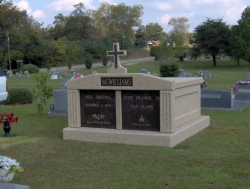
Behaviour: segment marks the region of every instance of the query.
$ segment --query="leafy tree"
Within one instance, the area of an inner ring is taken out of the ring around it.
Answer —
[[[93,29],[92,37],[97,40],[97,41],[102,42],[102,39],[110,33],[109,30],[109,25],[110,21],[109,17],[111,10],[110,6],[108,3],[104,2],[103,3],[102,2],[97,10],[91,10],[90,12],[92,20],[91,25],[92,23]]]
[[[240,65],[240,58],[241,60],[244,56],[243,49],[241,48],[243,43],[245,42],[243,42],[244,38],[243,40],[240,35],[241,31],[240,27],[238,26],[240,25],[235,25],[231,27],[231,37],[229,38],[230,46],[230,54],[232,59],[235,60],[238,66]]]
[[[71,42],[67,44],[66,49],[66,59],[69,70],[70,70],[74,62],[74,64],[76,64],[79,53],[79,44],[76,42]]]
[[[241,58],[248,62],[249,62],[249,71],[250,69],[250,34],[249,36],[250,30],[250,8],[248,5],[242,13],[241,18],[238,22],[238,26],[232,28],[234,29],[239,33],[237,34],[236,35],[236,41],[239,47],[238,50],[232,52],[232,56],[237,57],[235,58],[243,57]]]
[[[23,15],[27,13],[24,11],[20,11],[18,7],[11,2],[2,2],[4,3],[0,3],[0,30],[8,30],[14,26],[19,24],[20,21]]]
[[[163,39],[164,35],[165,37],[165,32],[164,32],[162,27],[157,23],[150,23],[145,26],[147,28],[145,28],[147,35],[147,39],[150,40],[159,40]]]
[[[188,44],[189,40],[190,34],[188,30],[189,30],[190,24],[188,24],[189,19],[185,17],[182,17],[178,18],[171,18],[168,23],[169,26],[173,27],[172,32],[173,33],[174,33],[179,37],[177,38],[181,38],[181,42],[184,44]]]
[[[117,41],[122,39],[122,36],[125,36],[127,41],[131,43],[134,41],[134,27],[137,27],[141,25],[141,18],[140,18],[143,14],[143,7],[140,5],[128,6],[123,3],[121,3],[117,5],[110,5],[110,12],[107,16],[108,25],[109,31],[108,29],[109,34],[112,34],[112,41]]]
[[[136,31],[135,36],[135,43],[134,41],[135,46],[140,47],[138,48],[146,47],[147,45],[147,34],[145,26],[142,25],[141,27],[140,25]]]
[[[179,58],[180,61],[183,61],[186,56],[187,52],[188,48],[189,50],[188,43],[188,38],[190,35],[188,31],[188,30],[190,26],[188,23],[187,25],[188,19],[184,17],[179,17],[181,18],[171,18],[168,23],[168,25],[173,27],[173,28],[168,34],[169,42],[172,46],[175,52],[175,56]]]
[[[47,86],[46,83],[49,76],[47,72],[43,72],[45,73],[40,73],[40,75],[39,76],[35,76],[36,84],[32,91],[34,100],[39,114],[42,114],[45,106],[46,105],[48,101],[53,95],[52,87]]]
[[[197,52],[198,52],[211,55],[213,60],[213,65],[216,66],[216,56],[220,53],[227,53],[229,45],[230,29],[228,25],[220,19],[214,20],[215,19],[206,18],[208,19],[201,24],[196,27],[193,33],[193,38],[190,40],[190,44],[193,46],[191,50],[197,54]]]
[[[54,48],[53,49],[52,56],[50,61],[53,67],[54,66],[63,65],[67,60],[66,49],[67,43],[67,39],[68,38],[64,37],[62,38],[61,38],[57,40],[52,40],[49,44],[49,45]]]

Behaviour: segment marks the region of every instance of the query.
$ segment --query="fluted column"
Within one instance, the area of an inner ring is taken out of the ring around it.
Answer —
[[[78,90],[68,90],[68,126],[71,127],[81,127],[81,120],[80,103],[80,91]]]
[[[174,101],[172,92],[170,91],[160,91],[160,132],[167,133],[173,133],[174,131],[174,126],[173,113],[171,113],[175,110],[173,110],[174,106],[173,105]]]

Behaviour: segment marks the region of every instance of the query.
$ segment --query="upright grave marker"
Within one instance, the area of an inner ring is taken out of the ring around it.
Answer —
[[[109,68],[107,74],[96,74],[73,80],[67,82],[68,96],[68,127],[63,130],[63,139],[68,140],[76,140],[89,142],[112,143],[117,143],[141,145],[151,145],[172,147],[209,126],[211,119],[207,116],[201,116],[200,93],[200,84],[203,78],[161,78],[147,74],[135,73],[127,73],[127,69],[121,66],[119,56],[126,55],[126,51],[120,51],[118,42],[113,44],[113,51],[107,51],[107,56],[113,56],[114,62],[113,66]]]
[[[211,89],[202,89],[201,92],[201,107],[204,108],[214,108],[229,109],[233,108],[233,104],[232,91],[221,90]]]

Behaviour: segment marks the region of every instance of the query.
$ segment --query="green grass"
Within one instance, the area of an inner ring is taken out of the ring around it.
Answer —
[[[248,189],[250,184],[250,130],[249,121],[250,105],[241,112],[202,111],[202,115],[209,115],[211,120],[210,127],[179,144],[175,148],[126,145],[120,144],[101,144],[62,140],[62,131],[67,125],[67,117],[49,116],[45,114],[39,116],[33,105],[20,105],[6,106],[0,105],[0,113],[7,113],[12,112],[19,117],[19,123],[13,123],[11,133],[16,133],[18,137],[8,138],[0,137],[0,154],[8,156],[18,160],[24,169],[23,173],[16,173],[13,182],[28,185],[33,189],[61,189],[65,188],[74,189],[94,189],[98,188],[111,189],[142,189],[202,189],[206,188],[219,189]],[[245,80],[245,75],[248,71],[248,63],[243,63],[238,67],[232,61],[219,61],[216,68],[212,67],[211,61],[195,61],[191,62],[177,63],[185,71],[194,73],[203,70],[211,71],[212,75],[219,74],[218,78],[207,79],[209,88],[215,88],[229,90],[239,80]],[[31,89],[35,86],[34,75],[30,73],[30,78],[21,78],[13,77],[8,80],[9,88],[23,87]],[[138,73],[143,68],[159,74],[159,62],[147,62],[128,66],[128,72]],[[60,89],[61,79],[57,80],[49,80],[48,84],[55,89]],[[95,70],[100,73],[106,72],[107,68],[94,68],[90,70],[82,69],[76,71],[83,73]],[[47,106],[45,112],[50,111]]]

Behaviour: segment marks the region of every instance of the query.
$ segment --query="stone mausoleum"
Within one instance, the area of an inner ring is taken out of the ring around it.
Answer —
[[[197,77],[196,78],[160,77],[139,73],[127,73],[127,70],[120,65],[119,56],[126,55],[126,51],[119,50],[119,43],[113,43],[113,51],[107,51],[107,56],[113,56],[114,62],[113,66],[108,69],[108,73],[91,75],[78,79],[72,80],[67,82],[68,96],[68,127],[63,129],[63,139],[68,140],[75,140],[89,142],[131,144],[135,145],[162,146],[173,147],[179,143],[201,131],[210,125],[210,120],[209,116],[201,116],[200,88],[201,78]]]

